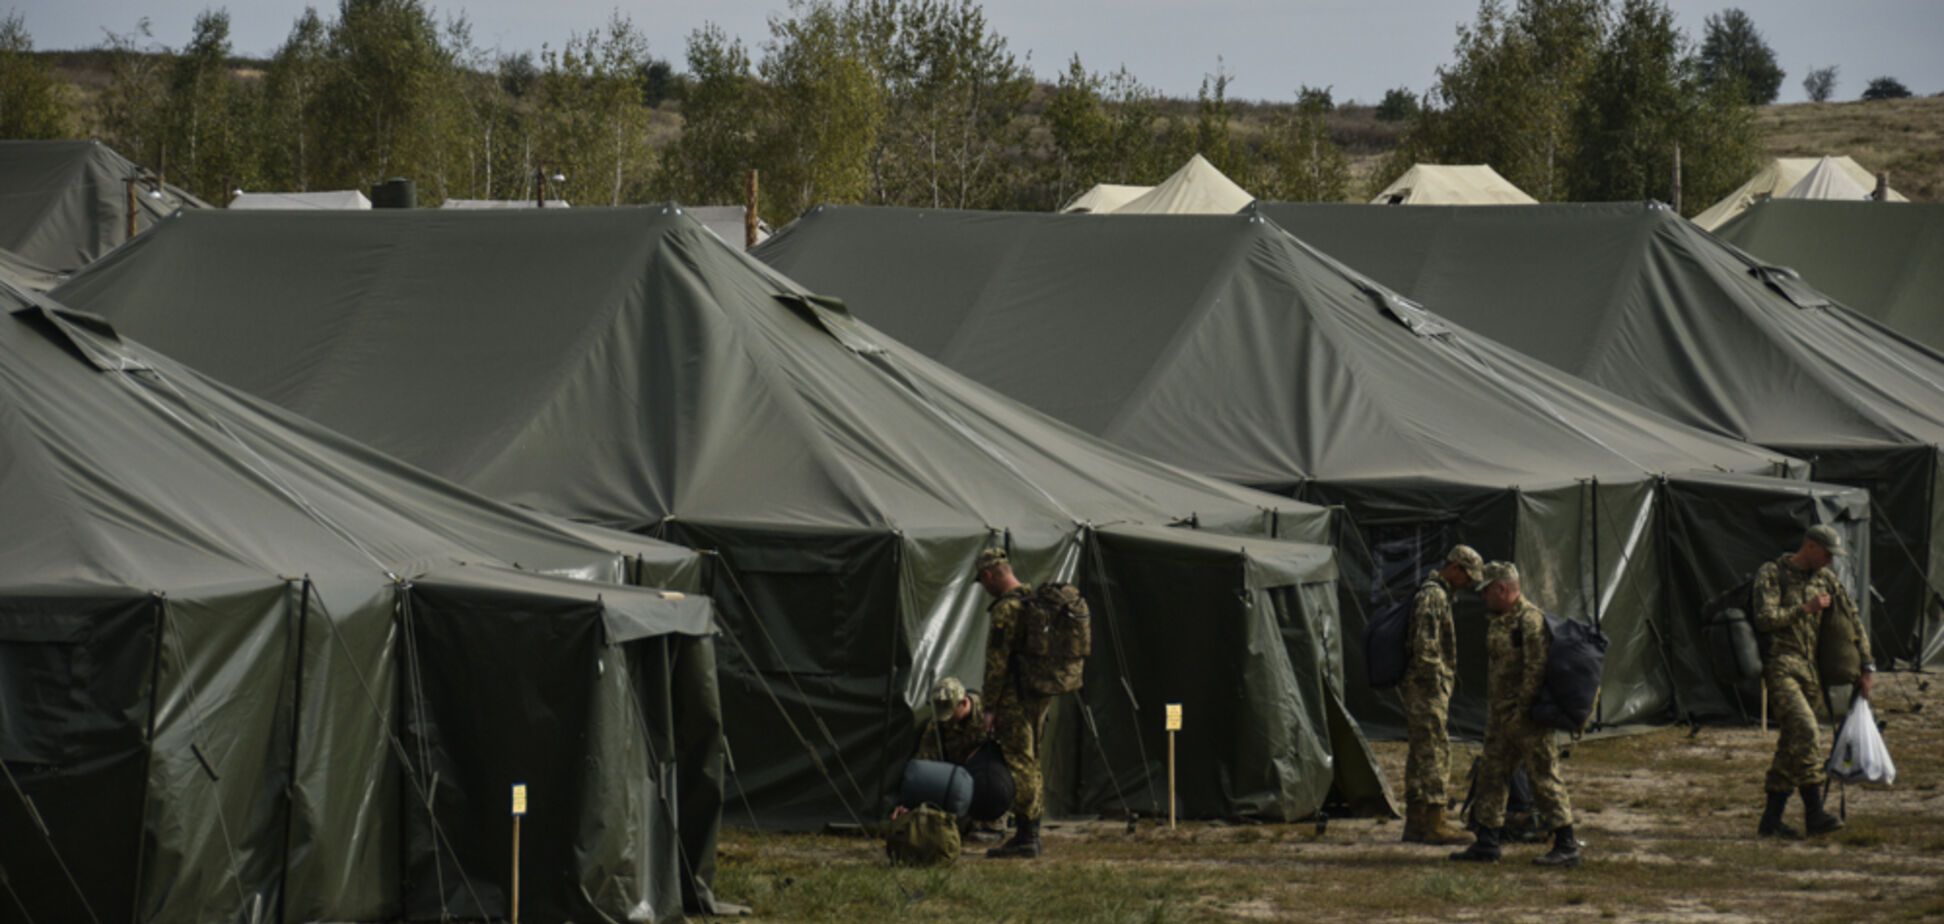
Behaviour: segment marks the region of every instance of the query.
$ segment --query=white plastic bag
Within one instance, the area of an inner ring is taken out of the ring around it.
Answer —
[[[1829,777],[1848,783],[1878,783],[1886,785],[1894,783],[1896,772],[1891,756],[1881,736],[1868,699],[1858,697],[1853,703],[1848,715],[1836,734],[1833,748],[1827,763]]]

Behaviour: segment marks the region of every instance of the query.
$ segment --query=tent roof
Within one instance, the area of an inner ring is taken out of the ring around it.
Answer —
[[[1275,221],[1353,267],[1510,346],[1697,427],[1772,447],[1929,444],[1944,440],[1944,360],[1695,227],[1659,204],[1616,203],[1495,208],[1370,209],[1277,204],[1260,207]]]
[[[58,272],[69,272],[98,259],[127,238],[127,180],[143,170],[105,145],[94,141],[32,141],[0,140],[0,230],[0,247],[30,262]],[[207,208],[206,204],[174,186],[163,186],[154,197],[145,183],[137,197],[138,231],[145,230],[180,207]]]
[[[296,192],[245,192],[237,195],[226,207],[233,210],[280,210],[301,209],[348,210],[369,210],[373,206],[364,194],[356,190],[335,190],[330,191]]]
[[[1775,158],[1740,187],[1692,220],[1703,229],[1715,231],[1756,203],[1788,193],[1821,164],[1827,161],[1830,168],[1839,170],[1867,192],[1875,190],[1875,175],[1847,155],[1836,156]],[[1908,201],[1903,195],[1892,189],[1889,194],[1890,202]]]
[[[1089,213],[1102,214],[1114,211],[1145,194],[1154,188],[1150,186],[1109,184],[1103,183],[1094,186],[1071,200],[1058,211],[1072,213]]]
[[[1878,203],[1772,200],[1756,204],[1716,232],[1722,239],[1762,259],[1800,271],[1806,281],[1850,307],[1940,352],[1944,352],[1944,204]]]
[[[1413,166],[1372,200],[1372,204],[1433,205],[1487,205],[1534,204],[1536,200],[1506,180],[1488,165],[1440,165],[1419,163]]]
[[[459,210],[512,210],[541,208],[532,200],[466,199],[448,198],[442,202],[440,208]],[[564,209],[572,207],[568,201],[561,199],[548,199],[545,203],[545,209]]]
[[[1824,157],[1798,182],[1775,198],[1786,199],[1810,199],[1852,201],[1861,201],[1871,198],[1874,189],[1866,187],[1854,178],[1833,158]]]
[[[745,250],[747,207],[738,205],[725,206],[681,206],[682,210],[713,232],[726,243],[738,250]],[[770,235],[772,229],[758,217],[757,239],[759,243]]]
[[[0,583],[12,587],[180,589],[303,575],[356,575],[378,582],[460,562],[481,562],[592,578],[619,572],[613,547],[560,528],[550,519],[495,503],[385,457],[336,434],[218,384],[118,334],[106,322],[9,287],[0,286],[0,430],[6,463],[0,466],[0,508],[7,511],[8,528],[0,539]]]
[[[10,251],[0,248],[0,281],[32,292],[44,292],[56,285],[62,278],[60,273],[26,259]]]
[[[1043,214],[825,207],[785,228],[756,254],[782,271],[844,298],[856,313],[949,365],[1026,403],[1141,452],[1244,483],[1284,486],[1304,480],[1433,482],[1502,487],[1676,471],[1778,472],[1788,466],[1777,455],[1686,428],[1443,320],[1322,255],[1268,221],[1250,216],[1117,218],[1111,222]]]
[[[1192,517],[1210,528],[1260,528],[1269,509],[1320,528],[1323,510],[1212,481],[1126,453],[975,386],[740,254],[677,209],[662,207],[505,213],[406,210],[366,213],[218,213],[187,215],[70,283],[63,295],[164,343],[207,372],[495,497],[610,526],[639,530],[667,519],[776,528],[869,528],[983,533],[992,527],[1068,536],[1077,521],[1167,523]]]
[[[1232,214],[1254,201],[1254,196],[1224,175],[1201,155],[1196,154],[1182,167],[1161,183],[1112,210],[1112,214],[1125,215],[1154,214]]]

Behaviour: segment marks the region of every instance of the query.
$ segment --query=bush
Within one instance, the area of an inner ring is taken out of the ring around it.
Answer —
[[[1885,76],[1876,78],[1871,80],[1861,98],[1866,101],[1908,98],[1913,94],[1901,81],[1893,77]]]
[[[1825,102],[1832,98],[1836,83],[1838,69],[1834,66],[1811,69],[1803,81],[1804,91],[1812,102]]]
[[[1379,121],[1390,122],[1406,121],[1418,113],[1420,106],[1417,96],[1406,88],[1387,90],[1382,100],[1376,108],[1376,116]]]

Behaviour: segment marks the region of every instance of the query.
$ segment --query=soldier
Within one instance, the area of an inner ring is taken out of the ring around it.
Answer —
[[[1875,680],[1868,639],[1852,600],[1829,566],[1833,558],[1847,554],[1839,534],[1828,525],[1811,526],[1797,550],[1765,564],[1756,573],[1753,594],[1755,628],[1768,634],[1769,650],[1764,669],[1764,682],[1771,710],[1781,727],[1777,748],[1765,782],[1767,801],[1757,832],[1760,837],[1798,837],[1800,833],[1782,821],[1791,791],[1801,792],[1806,828],[1812,836],[1843,828],[1841,820],[1826,811],[1822,802],[1825,774],[1817,720],[1811,705],[1821,692],[1816,662],[1821,621],[1831,615],[1851,622],[1863,668],[1856,691],[1867,699]]]
[[[1529,713],[1544,676],[1549,637],[1543,612],[1522,596],[1518,570],[1509,562],[1493,562],[1483,569],[1481,592],[1490,615],[1487,629],[1488,721],[1482,763],[1479,770],[1475,812],[1479,825],[1476,841],[1466,850],[1449,855],[1452,860],[1494,862],[1501,858],[1500,840],[1511,773],[1524,761],[1533,785],[1535,806],[1545,826],[1554,833],[1552,850],[1533,861],[1540,866],[1571,868],[1581,865],[1580,849],[1573,832],[1570,802],[1560,770],[1559,757],[1551,729],[1533,720]]]
[[[977,556],[977,581],[994,600],[988,607],[990,622],[984,674],[984,691],[987,698],[987,721],[1011,771],[1015,787],[1013,810],[1017,829],[1011,840],[987,852],[989,858],[1037,858],[1044,851],[1039,832],[1043,809],[1043,782],[1039,763],[1041,734],[1053,698],[1025,692],[1014,670],[1018,627],[1031,587],[1016,579],[1004,549],[987,547]]]
[[[1407,640],[1407,665],[1399,689],[1407,722],[1409,747],[1406,765],[1407,816],[1402,841],[1446,846],[1465,842],[1464,834],[1446,821],[1449,744],[1447,729],[1448,707],[1456,672],[1456,647],[1451,600],[1453,590],[1469,589],[1480,581],[1484,561],[1469,545],[1453,546],[1440,570],[1427,575],[1414,600]]]
[[[921,733],[916,759],[944,761],[963,765],[989,739],[985,714],[979,694],[967,691],[961,681],[954,677],[945,677],[935,685],[932,692],[933,716]]]

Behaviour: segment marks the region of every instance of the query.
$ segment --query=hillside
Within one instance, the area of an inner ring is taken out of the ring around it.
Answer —
[[[1944,97],[1917,97],[1908,99],[1867,102],[1804,103],[1764,107],[1759,118],[1769,151],[1776,156],[1805,156],[1846,153],[1872,171],[1889,171],[1891,185],[1914,201],[1944,201]]]

